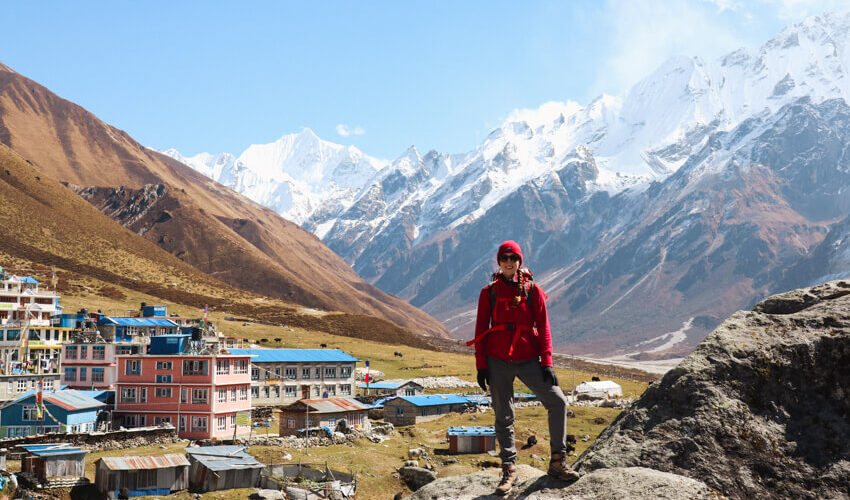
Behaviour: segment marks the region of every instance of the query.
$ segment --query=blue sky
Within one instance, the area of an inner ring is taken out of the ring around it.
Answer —
[[[601,93],[619,94],[670,56],[680,54],[714,58],[742,46],[756,48],[785,26],[806,16],[841,7],[842,2],[831,0],[567,0],[563,1],[365,2],[128,2],[3,2],[0,12],[0,61],[125,131],[145,145],[159,149],[174,147],[188,156],[204,151],[239,153],[252,143],[265,143],[308,126],[327,141],[353,145],[374,156],[393,159],[413,144],[422,151],[463,152],[472,148],[516,109],[535,108],[548,101],[572,100],[585,104]]]

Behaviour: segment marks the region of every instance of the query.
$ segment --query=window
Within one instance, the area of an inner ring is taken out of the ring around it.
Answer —
[[[245,386],[239,388],[239,396],[240,400],[248,400],[248,388]]]
[[[170,399],[172,396],[172,388],[168,387],[159,387],[157,388],[156,389],[156,397],[159,398],[166,398]]]
[[[226,430],[227,426],[227,417],[225,416],[218,416],[217,419],[217,430],[221,431],[222,430]]]
[[[52,391],[54,388],[54,381],[52,380],[45,380],[43,383],[43,390],[48,391]]]
[[[208,360],[184,360],[183,365],[183,375],[208,375]]]
[[[228,375],[230,372],[230,363],[229,359],[220,359],[216,361],[216,375]]]
[[[21,408],[23,413],[22,418],[25,421],[29,421],[42,420],[39,418],[37,418],[37,409],[35,405],[26,405]]]
[[[170,374],[166,375],[158,374],[156,376],[156,382],[159,383],[172,383],[172,375]]]
[[[207,431],[207,423],[208,421],[206,416],[192,416],[191,421],[192,431]]]
[[[259,380],[260,376],[260,372],[258,368],[252,368],[251,373],[251,379],[254,380]]]
[[[87,346],[84,345],[79,347],[80,355],[80,359],[85,360],[83,359],[87,359]]]
[[[236,427],[236,414],[232,414],[231,416],[230,414],[230,427],[232,428]]]
[[[171,424],[171,417],[160,417],[156,416],[158,417],[154,417],[154,425],[159,426],[165,423],[167,423]]]
[[[137,398],[137,387],[125,387],[121,388],[120,395],[120,402],[125,403],[135,403]]]
[[[309,367],[305,368],[302,368],[302,379],[310,379],[310,373],[311,371]]]
[[[66,359],[77,359],[77,346],[66,346],[65,351],[65,355]]]
[[[325,378],[332,378],[330,379],[336,378],[336,367],[325,367]]]
[[[126,368],[125,375],[141,375],[141,364],[140,360],[127,359],[126,362]]]
[[[264,389],[264,396],[265,398],[269,398],[270,396],[270,388],[269,386],[265,386]]]
[[[104,360],[105,358],[105,346],[92,346],[92,359],[97,360]]]
[[[188,401],[188,389],[186,388],[182,388],[181,393],[181,398],[180,402],[183,403],[187,403]]]
[[[235,373],[238,374],[247,374],[248,372],[248,364],[249,364],[247,360],[237,360],[235,363]]]
[[[342,384],[344,385],[340,385],[340,394],[343,395],[350,395],[351,393],[351,385],[349,384]]]
[[[79,380],[82,382],[86,381],[87,375],[87,371],[86,367],[80,367],[79,370]]]
[[[129,355],[133,353],[132,350],[132,346],[118,346],[116,349],[116,355]]]
[[[396,409],[396,416],[403,416],[404,414],[404,410],[402,406],[397,406]]]
[[[192,404],[204,404],[208,402],[208,389],[194,388],[192,390]]]
[[[251,388],[251,392],[252,398],[259,398],[259,387],[253,386]]]
[[[286,397],[295,397],[296,395],[296,387],[294,386],[286,386],[285,389],[285,393]]]
[[[65,367],[64,372],[64,377],[66,382],[72,382],[76,381],[76,377],[77,369],[74,367]]]
[[[292,418],[288,418],[287,421],[287,428],[292,429],[296,428],[296,419]]]
[[[336,386],[331,385],[326,387],[326,391],[330,397],[336,395]]]
[[[315,367],[315,373],[314,378],[319,379],[321,378],[321,368],[319,367]]]
[[[139,393],[140,396],[138,401],[143,403],[147,401],[147,388],[145,387],[141,387]]]
[[[231,387],[230,391],[231,395],[230,400],[233,401],[237,401],[237,387],[233,386],[235,387]]]
[[[179,431],[183,432],[184,431],[186,430],[186,417],[184,416],[180,416],[179,419]]]
[[[281,369],[280,367],[276,367],[275,370],[275,378],[281,379]]]
[[[336,417],[328,417],[327,421],[328,425],[331,429],[334,429],[335,427],[336,421]]]
[[[156,364],[156,370],[171,370],[172,368],[172,362],[170,361],[157,361]]]
[[[124,415],[122,419],[122,425],[127,428],[132,428],[136,427],[138,422],[137,420],[137,416],[135,415]]]
[[[29,340],[34,340],[36,341],[41,340],[40,335],[40,330],[30,330],[29,335]]]
[[[297,377],[297,368],[293,367],[291,368],[287,367],[285,371],[285,375],[287,379],[296,379]]]
[[[226,403],[227,401],[227,389],[225,388],[221,388],[217,389],[217,396],[218,394],[217,401],[220,403]]]
[[[340,372],[340,378],[349,378],[351,374],[351,367],[341,367]]]
[[[405,396],[415,396],[416,394],[416,390],[413,388],[406,388],[404,392],[405,392]]]
[[[318,397],[320,394],[320,390],[318,386],[314,386],[313,389],[313,391],[314,397]]]
[[[104,382],[104,376],[105,370],[104,368],[100,368],[94,367],[96,368],[92,368],[92,372],[91,379],[92,382]]]
[[[280,386],[274,386],[273,391],[275,399],[280,397]]]

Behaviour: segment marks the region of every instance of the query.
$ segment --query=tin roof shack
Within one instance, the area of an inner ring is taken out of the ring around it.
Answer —
[[[367,414],[371,407],[350,397],[331,397],[327,398],[297,401],[281,409],[279,436],[294,435],[301,429],[326,426],[332,430],[336,430],[338,423],[344,420],[348,428],[368,429],[369,423]]]
[[[449,444],[450,454],[473,453],[484,453],[495,450],[496,446],[495,426],[485,427],[473,426],[475,427],[449,427],[447,433],[447,437]]]
[[[307,463],[270,465],[266,467],[261,478],[260,488],[283,490],[288,498],[309,500],[332,499],[347,499],[356,497],[357,479],[355,475],[329,469],[326,461],[325,465]]]
[[[189,473],[189,486],[192,491],[203,492],[240,488],[250,488],[258,486],[261,473],[265,466],[250,455],[245,452],[246,448],[242,446],[208,446],[197,448],[186,448],[190,464]]]
[[[410,396],[398,397],[384,402],[384,420],[396,426],[413,425],[420,422],[434,419],[451,412],[461,412],[471,404],[467,398],[453,394],[440,394],[436,395]]]
[[[173,492],[186,489],[188,482],[188,473],[189,463],[185,455],[173,454],[158,456],[144,456],[102,457],[95,462],[96,473],[95,480],[97,490],[110,499],[117,499],[123,488],[128,488],[131,497],[151,495],[168,495]]]
[[[90,432],[95,430],[98,412],[107,405],[80,391],[68,389],[53,392],[43,391],[43,399],[45,411],[40,417],[37,412],[36,401],[36,391],[30,391],[7,403],[0,410],[0,434],[4,437],[20,437],[51,432],[66,432],[70,433],[85,432]]]
[[[612,381],[593,381],[589,382],[583,382],[575,387],[575,391],[578,399],[605,399],[622,396],[622,389],[620,385]]]
[[[424,394],[424,386],[410,380],[398,379],[400,380],[388,380],[365,384],[361,384],[357,387],[361,389],[363,396],[415,396]]]
[[[24,452],[21,463],[22,477],[36,488],[43,489],[71,487],[89,483],[85,476],[85,457],[88,451],[72,446],[67,443],[52,443],[50,444],[30,444],[17,446]]]

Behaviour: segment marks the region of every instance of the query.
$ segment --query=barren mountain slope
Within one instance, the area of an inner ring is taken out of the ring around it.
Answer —
[[[168,192],[149,213],[151,219],[142,221],[146,228],[144,237],[197,268],[230,284],[247,290],[317,308],[380,316],[416,333],[445,337],[447,331],[439,322],[403,301],[363,282],[345,262],[328,249],[319,239],[271,211],[212,181],[177,161],[143,147],[124,132],[106,124],[84,109],[55,95],[40,85],[7,69],[0,68],[0,141],[31,162],[43,173],[61,181],[81,186],[140,189],[147,184],[163,184]]]

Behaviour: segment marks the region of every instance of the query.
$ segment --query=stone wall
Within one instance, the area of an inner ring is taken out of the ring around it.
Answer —
[[[79,433],[70,434],[53,433],[16,438],[4,439],[0,440],[0,448],[13,448],[18,445],[40,443],[69,443],[91,451],[107,450],[129,448],[159,444],[166,444],[180,441],[174,427],[147,427],[103,432]]]

